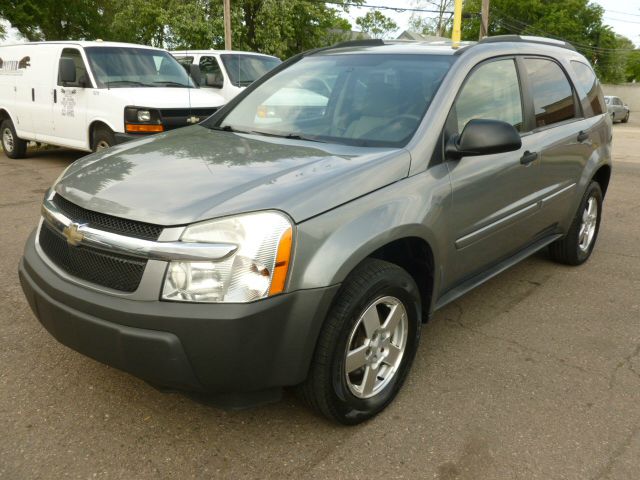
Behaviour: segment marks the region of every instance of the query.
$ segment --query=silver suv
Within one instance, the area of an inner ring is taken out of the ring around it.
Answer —
[[[250,405],[279,398],[283,387],[296,387],[308,404],[335,421],[354,425],[377,414],[393,400],[408,373],[417,348],[422,324],[438,309],[545,246],[555,261],[576,266],[587,260],[594,248],[611,171],[611,123],[597,78],[587,60],[567,44],[539,38],[497,37],[463,46],[371,41],[341,44],[294,57],[262,78],[202,124],[111,148],[76,161],[61,175],[44,199],[40,224],[27,242],[19,273],[23,289],[38,319],[60,342],[100,361],[129,372],[159,386],[206,392],[225,405]]]

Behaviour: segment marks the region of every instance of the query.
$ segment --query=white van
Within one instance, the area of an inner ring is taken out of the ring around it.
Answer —
[[[225,103],[223,97],[209,89],[200,89],[175,59],[165,50],[132,44],[76,41],[30,43],[0,47],[0,129],[4,151],[11,159],[25,156],[27,142],[32,141],[89,151],[106,148],[126,140],[195,123],[207,117]]]
[[[187,71],[194,65],[199,67],[201,80],[200,85],[205,88],[213,89],[223,97],[226,103],[238,94],[247,86],[275,67],[282,63],[280,59],[274,56],[244,51],[210,50],[184,50],[182,51],[172,51],[171,54],[184,66]]]

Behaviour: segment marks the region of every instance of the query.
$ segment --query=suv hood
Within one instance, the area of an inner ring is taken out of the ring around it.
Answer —
[[[265,209],[277,209],[288,213],[295,222],[300,222],[408,176],[410,156],[406,150],[343,146],[271,137],[216,131],[197,125],[130,142],[83,158],[73,163],[55,186],[55,190],[69,200],[87,209],[111,215],[162,225],[181,225],[225,215]]]

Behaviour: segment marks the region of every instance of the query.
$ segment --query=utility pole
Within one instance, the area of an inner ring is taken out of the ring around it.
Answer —
[[[224,26],[225,48],[227,50],[232,50],[232,44],[231,21],[231,9],[230,0],[223,0],[224,10]]]
[[[481,11],[481,19],[480,32],[479,39],[481,40],[488,36],[489,9],[489,0],[482,0]]]
[[[454,17],[452,35],[452,41],[455,45],[461,41],[461,31],[462,9],[462,0],[454,0]]]

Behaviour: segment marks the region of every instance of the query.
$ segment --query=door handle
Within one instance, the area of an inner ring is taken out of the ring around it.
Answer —
[[[57,103],[57,89],[54,89],[53,92],[53,102],[56,103]]]
[[[32,88],[31,90],[32,102],[35,102],[35,88]]]
[[[538,153],[536,152],[525,151],[520,160],[521,165],[527,165],[535,161],[538,157]]]
[[[589,139],[589,133],[586,131],[580,131],[578,134],[577,138],[578,142],[583,142]]]

